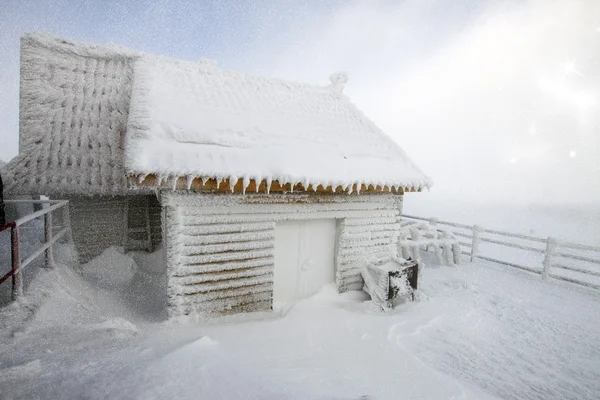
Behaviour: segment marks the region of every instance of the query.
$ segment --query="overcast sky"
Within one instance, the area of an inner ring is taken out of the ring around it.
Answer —
[[[328,76],[335,71],[348,71],[350,79],[344,92],[401,146],[435,183],[430,196],[459,198],[490,202],[553,202],[600,203],[600,0],[542,0],[504,1],[465,0],[349,1],[122,1],[57,1],[1,0],[0,5],[0,159],[7,161],[17,153],[18,129],[18,83],[19,37],[27,31],[43,31],[79,40],[100,43],[112,42],[136,49],[190,60],[215,59],[220,65],[257,74],[328,85]]]

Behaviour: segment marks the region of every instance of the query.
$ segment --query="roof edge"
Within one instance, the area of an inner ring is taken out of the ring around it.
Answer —
[[[29,46],[41,48],[45,48],[49,50],[67,54],[98,58],[107,58],[120,57],[133,58],[141,56],[144,53],[111,43],[105,44],[94,44],[80,41],[76,41],[47,33],[39,32],[27,32],[21,38],[21,48]]]

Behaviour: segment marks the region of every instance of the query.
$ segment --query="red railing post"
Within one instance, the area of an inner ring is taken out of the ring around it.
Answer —
[[[16,225],[11,228],[11,242],[12,272],[13,272],[12,279],[12,300],[14,301],[23,295],[23,287],[22,276],[20,270],[20,263],[21,265],[19,250],[19,238],[18,225]]]
[[[50,243],[52,239],[52,217],[51,212],[47,212],[44,216],[44,222],[45,242]],[[53,253],[53,249],[51,244],[45,251],[45,267],[52,267],[54,264]]]

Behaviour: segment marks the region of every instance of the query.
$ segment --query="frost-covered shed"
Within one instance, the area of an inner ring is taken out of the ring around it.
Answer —
[[[220,68],[210,61],[186,62],[139,53],[113,46],[84,45],[43,35],[27,35],[22,39],[20,153],[7,167],[11,180],[9,191],[14,194],[42,194],[71,199],[74,231],[78,250],[90,258],[109,245],[130,242],[128,225],[146,223],[146,243],[164,241],[170,317],[192,314],[207,317],[246,311],[270,310],[274,300],[292,300],[312,294],[323,284],[335,281],[340,292],[363,287],[359,269],[366,261],[395,255],[403,193],[430,187],[430,180],[412,163],[403,151],[341,93],[347,78],[344,74],[333,74],[329,86],[315,86],[253,76]]]

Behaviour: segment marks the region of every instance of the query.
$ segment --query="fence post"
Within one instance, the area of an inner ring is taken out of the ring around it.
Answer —
[[[18,225],[16,225],[11,228],[11,248],[12,268],[13,272],[12,279],[12,300],[15,301],[22,296],[23,292],[23,288],[22,277],[20,270],[19,238]]]
[[[47,243],[51,242],[52,238],[52,217],[51,212],[47,212],[49,213],[44,214],[44,224],[45,242]],[[53,249],[51,244],[45,251],[45,267],[52,267],[54,264],[53,253]]]
[[[428,221],[429,224],[433,231],[437,231],[438,218],[434,217],[430,217]],[[435,245],[426,245],[426,251],[429,252],[430,247],[433,247],[434,252],[436,250]]]
[[[428,222],[432,228],[437,229],[437,226],[439,219],[435,217],[431,217]]]
[[[479,253],[480,238],[480,234],[483,230],[483,228],[475,224],[472,228],[472,242],[471,247],[470,262],[471,262],[475,261]]]
[[[554,256],[558,245],[557,240],[551,237],[548,237],[546,243],[546,247],[544,255],[545,255],[542,265],[543,267],[541,276],[544,281],[548,278],[553,261]]]

